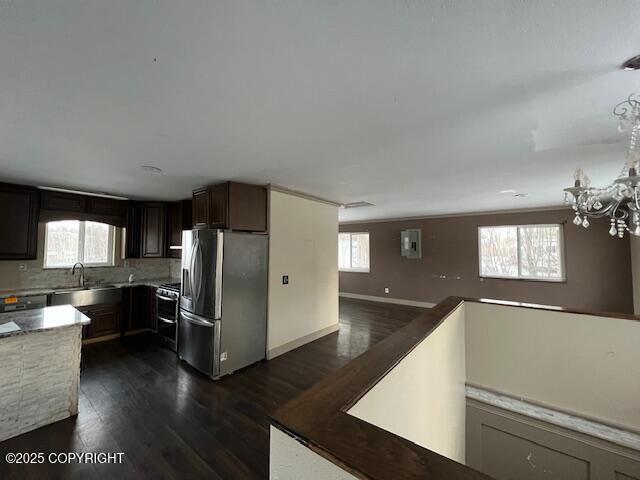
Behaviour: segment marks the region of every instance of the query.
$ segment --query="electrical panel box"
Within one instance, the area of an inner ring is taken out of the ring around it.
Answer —
[[[401,256],[412,259],[420,259],[422,255],[421,252],[421,229],[409,229],[401,231]]]

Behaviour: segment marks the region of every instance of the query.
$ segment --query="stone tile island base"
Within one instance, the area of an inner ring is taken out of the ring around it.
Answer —
[[[26,335],[17,335],[0,339],[0,442],[7,439],[77,414],[80,370],[81,340],[82,325],[78,324],[62,328],[32,332]]]

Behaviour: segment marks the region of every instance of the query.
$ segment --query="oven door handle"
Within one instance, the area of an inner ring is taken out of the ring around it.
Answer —
[[[175,324],[176,322],[175,320],[171,320],[160,316],[156,317],[161,321],[165,323],[171,324]]]
[[[156,298],[159,299],[169,301],[176,301],[179,299],[175,298],[166,296],[158,294],[156,294]]]

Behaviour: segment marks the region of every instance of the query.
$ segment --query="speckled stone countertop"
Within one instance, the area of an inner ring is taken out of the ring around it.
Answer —
[[[13,296],[48,295],[58,291],[65,291],[74,288],[67,286],[65,287],[60,287],[50,288],[38,287],[30,289],[24,289],[0,291],[0,299],[2,299]],[[179,283],[180,279],[163,278],[157,279],[137,280],[131,283],[127,282],[111,283],[105,283],[103,286],[107,287],[112,286],[119,288],[142,286],[158,287],[162,284],[173,283]]]
[[[60,306],[54,306],[38,309],[15,312],[4,313],[0,314],[0,339],[41,331],[51,330],[79,325],[85,325],[90,323],[90,319],[75,308],[69,305],[62,305]],[[10,331],[2,331],[8,327]],[[14,329],[17,325],[18,329]]]

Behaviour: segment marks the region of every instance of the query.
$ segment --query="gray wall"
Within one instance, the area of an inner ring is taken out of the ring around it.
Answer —
[[[630,248],[628,238],[620,239],[608,236],[609,223],[606,219],[594,220],[588,229],[572,225],[573,214],[570,209],[559,210],[481,215],[340,225],[340,231],[370,231],[370,273],[340,272],[340,292],[438,303],[449,295],[489,298],[546,304],[600,311],[633,313],[633,303]],[[486,225],[533,224],[537,223],[564,223],[566,282],[558,283],[518,280],[484,279],[479,278],[477,226]],[[400,231],[408,228],[422,228],[422,258],[416,261],[400,257]],[[390,288],[390,294],[383,293],[385,286]]]

